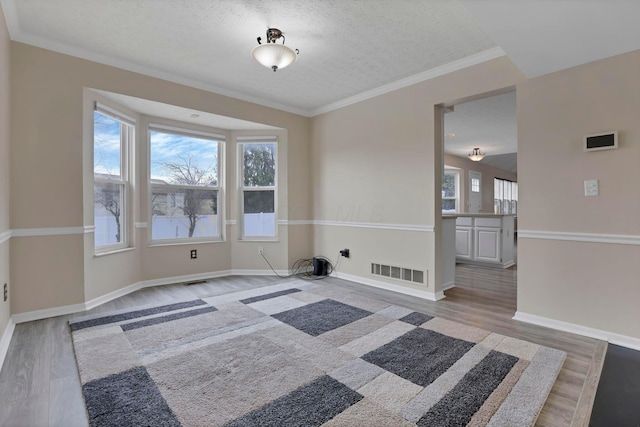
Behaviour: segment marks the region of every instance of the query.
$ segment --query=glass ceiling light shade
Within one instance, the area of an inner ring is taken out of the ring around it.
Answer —
[[[261,44],[261,37],[257,37],[258,45],[252,51],[252,57],[258,62],[267,68],[271,68],[274,72],[278,70],[286,67],[296,61],[298,56],[299,51],[290,48],[284,45],[285,38],[281,31],[274,28],[268,29],[266,34],[267,40],[266,44]],[[277,44],[276,42],[281,36],[283,40],[283,44]]]
[[[478,148],[474,148],[472,153],[468,155],[469,159],[476,162],[481,160],[485,157],[485,153],[480,153],[480,149]]]

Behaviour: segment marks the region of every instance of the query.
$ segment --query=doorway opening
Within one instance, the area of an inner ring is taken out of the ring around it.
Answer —
[[[516,310],[517,296],[517,137],[516,96],[515,89],[476,97],[447,105],[443,110],[442,143],[443,160],[442,179],[442,215],[456,216],[455,237],[456,256],[454,285],[445,290],[446,295],[462,298],[470,305],[479,304],[492,306],[504,311],[504,315],[512,317]],[[450,201],[455,194],[455,202]]]

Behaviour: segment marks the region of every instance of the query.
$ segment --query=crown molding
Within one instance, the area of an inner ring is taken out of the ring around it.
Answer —
[[[315,109],[311,111],[311,117],[326,113],[341,108],[381,95],[415,84],[422,82],[456,71],[460,70],[507,55],[501,47],[496,47],[461,59],[426,71],[376,88]]]

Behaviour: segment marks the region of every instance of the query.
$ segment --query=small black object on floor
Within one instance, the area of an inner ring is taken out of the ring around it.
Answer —
[[[606,355],[600,380],[597,390],[589,426],[594,427],[606,426],[629,427],[640,427],[640,352],[615,345],[609,344]]]

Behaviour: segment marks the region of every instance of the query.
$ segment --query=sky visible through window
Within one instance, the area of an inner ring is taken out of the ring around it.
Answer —
[[[167,163],[182,163],[182,159],[190,158],[193,165],[200,169],[209,171],[217,177],[217,141],[154,131],[151,131],[151,179],[172,183],[172,177],[163,165]],[[94,173],[110,175],[116,178],[120,177],[121,152],[120,147],[120,122],[96,111],[94,115]]]
[[[101,114],[96,111],[94,114],[94,173],[110,175],[116,177],[120,177],[120,122],[116,120]]]
[[[174,163],[181,164],[190,159],[191,164],[201,170],[205,170],[217,178],[217,141],[154,131],[151,131],[150,143],[151,161],[150,167],[152,180],[161,180],[167,183],[172,183],[173,179],[171,174],[164,165],[168,163]]]

